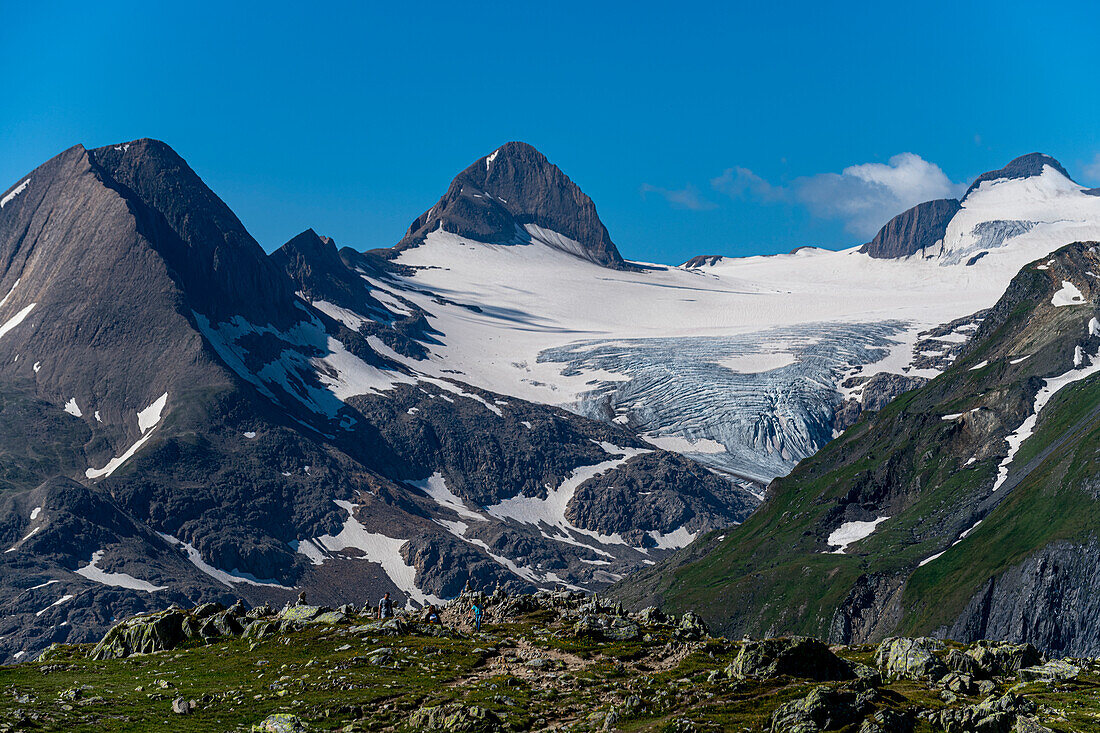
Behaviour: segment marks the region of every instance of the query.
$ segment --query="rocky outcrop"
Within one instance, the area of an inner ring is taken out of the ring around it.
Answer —
[[[986,582],[970,600],[963,612],[947,632],[950,637],[968,641],[991,638],[1030,642],[1056,656],[1079,656],[1100,654],[1100,597],[1092,590],[1100,586],[1100,544],[1094,541],[1082,543],[1059,541],[1046,546],[1025,560]]]
[[[939,199],[919,204],[896,216],[880,229],[872,241],[862,246],[859,250],[873,258],[882,259],[902,258],[917,254],[925,255],[927,250],[942,241],[948,224],[962,206],[957,199]]]
[[[947,666],[933,653],[943,649],[942,642],[928,638],[890,638],[883,641],[876,651],[875,662],[886,677],[894,679],[904,678],[937,681],[947,673]]]
[[[413,222],[405,236],[392,251],[397,252],[421,244],[428,234],[439,229],[476,241],[499,244],[536,241],[607,267],[621,269],[630,267],[622,258],[597,214],[593,202],[568,177],[532,146],[521,142],[509,142],[471,165],[453,180],[446,194],[430,209]]]
[[[879,696],[874,690],[859,691],[836,689],[823,686],[814,689],[805,697],[782,705],[772,714],[770,730],[774,733],[816,733],[820,731],[840,729],[859,722],[874,709],[874,702]]]
[[[804,637],[794,637],[745,642],[729,670],[731,677],[767,679],[782,675],[809,678],[817,680],[836,680],[851,679],[854,675],[852,666],[832,653],[826,645],[815,639]]]

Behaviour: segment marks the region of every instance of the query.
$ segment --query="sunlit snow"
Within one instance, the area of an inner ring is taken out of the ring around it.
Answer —
[[[151,583],[134,577],[125,573],[118,573],[106,572],[96,566],[104,554],[103,550],[93,552],[88,565],[78,569],[73,572],[88,579],[107,586],[120,587],[147,592],[165,590],[168,586],[156,586]]]
[[[827,544],[837,548],[830,551],[834,554],[843,554],[849,545],[865,538],[874,532],[878,524],[890,519],[889,515],[870,521],[851,521],[843,524],[831,533],[827,539]]]

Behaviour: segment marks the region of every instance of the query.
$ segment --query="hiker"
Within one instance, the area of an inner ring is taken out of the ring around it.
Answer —
[[[426,609],[421,621],[428,625],[442,625],[442,622],[438,612],[434,604],[429,604]]]
[[[390,597],[390,593],[386,592],[378,604],[377,609],[377,617],[380,619],[387,619],[393,617],[393,602]]]
[[[483,611],[475,602],[471,607],[471,611],[475,628],[475,632],[480,632],[483,615]]]

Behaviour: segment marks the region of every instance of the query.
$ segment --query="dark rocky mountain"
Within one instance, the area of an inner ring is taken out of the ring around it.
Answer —
[[[1050,166],[1068,179],[1073,180],[1069,174],[1059,161],[1048,155],[1041,153],[1035,152],[1020,156],[1014,159],[1001,169],[984,173],[976,179],[967,190],[966,195],[978,188],[982,182],[1006,179],[1021,179],[1040,175],[1045,166]]]
[[[473,163],[453,180],[444,196],[430,209],[415,220],[404,237],[391,252],[398,252],[422,243],[428,234],[439,229],[477,241],[498,244],[537,241],[609,268],[620,269],[631,267],[623,260],[600,219],[590,198],[558,168],[532,146],[521,142],[509,142],[490,154]]]
[[[724,479],[674,454],[657,451],[624,429],[416,372],[435,334],[420,310],[383,286],[403,270],[379,255],[342,251],[309,229],[268,257],[231,212],[171,148],[157,141],[143,140],[89,151],[78,145],[43,164],[6,193],[0,213],[0,354],[0,660],[30,658],[51,642],[90,640],[119,616],[173,602],[244,599],[280,603],[304,591],[321,602],[340,603],[391,590],[400,602],[453,596],[469,581],[480,587],[602,587],[695,534],[744,519],[756,502]],[[623,506],[612,521],[585,503],[607,501],[621,491],[617,475],[630,486],[645,485],[660,501]]]
[[[961,207],[960,201],[953,199],[938,199],[917,205],[890,220],[876,235],[872,241],[862,246],[860,251],[872,257],[885,259],[906,257],[918,253],[922,253],[942,240],[946,231],[948,223]]]
[[[1098,469],[1094,455],[1100,418],[1100,292],[1096,284],[1100,253],[1094,243],[1071,244],[1021,270],[954,364],[940,376],[867,415],[814,456],[801,462],[789,476],[773,481],[761,509],[739,527],[704,537],[672,558],[611,589],[614,595],[638,607],[659,600],[700,610],[708,622],[730,635],[812,634],[839,642],[867,642],[909,632],[969,640],[996,638],[1032,643],[1054,655],[1095,654],[1100,648],[1096,595]]]
[[[693,257],[681,266],[686,269],[692,269],[715,265],[725,259],[723,255],[698,255]]]

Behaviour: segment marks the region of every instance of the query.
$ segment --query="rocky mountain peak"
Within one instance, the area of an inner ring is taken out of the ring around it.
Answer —
[[[1048,155],[1042,153],[1034,152],[1015,158],[1001,169],[984,173],[976,179],[967,190],[966,195],[977,189],[982,182],[1006,179],[1022,179],[1041,175],[1045,166],[1049,166],[1071,181],[1073,179],[1059,161]]]
[[[962,206],[957,199],[939,199],[919,204],[896,216],[881,228],[872,241],[862,246],[860,251],[874,258],[900,258],[924,251],[943,239],[949,222]]]
[[[497,244],[535,240],[604,266],[619,269],[628,267],[616,248],[591,199],[556,166],[531,145],[521,142],[510,142],[476,161],[458,175],[438,203],[418,218],[395,248],[398,252],[422,244],[428,234],[439,229],[478,241]]]
[[[274,267],[263,250],[232,211],[168,144],[146,138],[87,151],[94,167],[105,185],[136,204],[140,231],[164,259],[192,301],[191,307],[216,321],[242,314],[254,322],[285,323],[298,319],[298,315],[278,306],[292,302],[293,294],[290,281]]]

